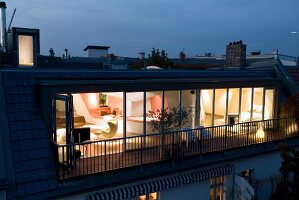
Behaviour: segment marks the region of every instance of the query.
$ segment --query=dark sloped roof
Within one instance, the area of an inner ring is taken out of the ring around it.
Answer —
[[[288,71],[290,75],[296,83],[298,87],[299,85],[299,68],[297,67],[293,67],[295,68],[289,68]]]

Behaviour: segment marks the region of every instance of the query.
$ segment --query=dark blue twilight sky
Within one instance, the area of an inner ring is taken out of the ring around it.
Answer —
[[[299,34],[291,34],[290,32],[295,31],[299,32],[299,0],[176,0],[73,0],[6,0],[7,6],[7,18],[8,24],[14,8],[18,9],[12,26],[18,27],[37,28],[41,29],[41,48],[42,54],[48,54],[48,49],[52,47],[58,56],[62,54],[63,49],[68,48],[73,56],[84,56],[83,48],[87,45],[107,45],[111,46],[110,52],[117,55],[137,57],[138,52],[144,51],[148,54],[153,47],[166,50],[171,57],[177,57],[180,51],[184,50],[187,56],[201,55],[208,51],[218,55],[225,54],[225,45],[234,40],[242,40],[247,44],[248,52],[261,50],[264,54],[277,49],[283,54],[299,56]]]

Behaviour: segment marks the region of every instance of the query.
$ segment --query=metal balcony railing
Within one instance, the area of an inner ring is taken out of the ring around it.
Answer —
[[[54,157],[56,164],[57,175],[58,179],[66,179],[86,175],[114,170],[135,166],[141,166],[146,164],[179,159],[191,156],[201,156],[208,153],[228,150],[236,148],[243,148],[249,146],[276,141],[299,136],[299,121],[295,118],[282,118],[275,119],[242,123],[236,124],[211,127],[194,129],[188,129],[172,132],[146,135],[105,140],[92,141],[88,141],[80,143],[60,145],[51,140]]]

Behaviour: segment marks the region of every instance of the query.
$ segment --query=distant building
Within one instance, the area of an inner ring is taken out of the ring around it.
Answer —
[[[291,71],[280,62],[279,58],[252,58],[242,71],[237,67],[224,69],[216,68],[201,70],[182,69],[178,70],[157,69],[127,70],[114,70],[102,68],[105,62],[119,66],[126,62],[138,62],[138,58],[126,58],[113,56],[102,58],[80,58],[74,57],[66,59],[39,55],[39,51],[33,48],[13,48],[0,54],[0,199],[64,199],[87,200],[163,200],[200,199],[221,200],[236,197],[243,199],[268,199],[276,185],[274,180],[278,177],[281,160],[277,145],[282,141],[295,148],[299,148],[299,126],[296,118],[280,118],[280,105],[289,96],[299,92],[299,87],[293,79],[298,71]],[[175,108],[180,114],[184,107],[191,109],[186,116],[186,122],[177,129],[169,132],[154,130],[150,122],[161,122],[160,126],[164,126],[163,117],[161,121],[155,116],[164,115],[160,111]],[[208,58],[176,59],[178,63],[192,62],[195,67],[207,62],[214,66],[216,61],[221,65],[224,61],[208,56]],[[39,43],[34,29],[32,38],[26,40],[21,38],[14,44],[31,46]],[[24,56],[25,64],[18,59]],[[150,110],[154,115],[148,116]]]
[[[89,45],[83,50],[87,52],[87,57],[94,58],[96,58],[107,57],[108,53],[108,49],[111,47],[107,46],[93,46]]]

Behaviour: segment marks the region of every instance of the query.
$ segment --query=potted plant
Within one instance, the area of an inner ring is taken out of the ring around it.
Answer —
[[[102,107],[106,107],[107,105],[107,95],[102,93],[99,94],[99,100],[101,108]]]

